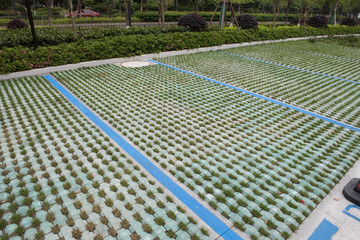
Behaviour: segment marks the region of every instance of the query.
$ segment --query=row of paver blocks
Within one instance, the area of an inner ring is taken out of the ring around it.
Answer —
[[[241,230],[253,237],[279,239],[288,237],[358,158],[359,134],[353,132],[296,112],[201,79],[160,66],[153,66],[136,69],[121,68],[111,65],[99,67],[59,73],[53,75],[86,104],[115,127],[156,161],[213,207],[230,220]]]
[[[113,145],[108,138],[102,135],[99,130],[91,124],[43,78],[34,77],[0,82],[0,174],[0,235],[5,238],[17,239],[21,237],[27,239],[43,238],[52,239],[60,238],[105,239],[205,239],[209,238],[207,231],[181,207],[174,203],[173,199],[164,192],[163,188],[146,176],[137,165],[124,155],[119,147]]]

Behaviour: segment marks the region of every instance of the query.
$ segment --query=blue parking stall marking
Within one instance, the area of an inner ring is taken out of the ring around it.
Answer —
[[[326,219],[323,219],[323,220],[308,239],[309,240],[330,240],[333,236],[338,230],[339,228],[330,222]]]

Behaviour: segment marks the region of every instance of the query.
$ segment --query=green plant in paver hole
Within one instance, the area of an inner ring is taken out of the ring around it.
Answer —
[[[100,218],[101,223],[105,224],[106,226],[108,223],[108,219],[104,216]]]
[[[170,238],[175,238],[178,236],[171,230],[167,231],[166,230],[166,235]]]
[[[22,236],[23,235],[25,231],[24,227],[20,226],[18,226],[15,230],[15,234],[19,236]]]
[[[81,229],[75,228],[72,230],[72,236],[76,239],[81,239],[82,233],[80,230]]]
[[[35,235],[35,239],[44,239],[45,234],[44,233],[43,231],[38,231]]]
[[[186,226],[188,225],[183,222],[180,222],[178,225],[179,229],[184,230],[182,231],[187,231],[188,227]]]
[[[142,227],[144,231],[150,234],[151,232],[152,234],[152,229],[150,225],[148,224],[143,224]]]
[[[113,200],[111,198],[107,198],[105,202],[106,206],[111,207],[113,206]]]
[[[86,228],[89,232],[93,232],[95,230],[96,226],[93,222],[90,222],[86,224]]]
[[[34,219],[33,219],[32,223],[32,227],[36,228],[37,227],[40,225],[40,220],[36,218]]]
[[[5,228],[8,224],[8,222],[6,220],[2,219],[0,221],[0,228],[1,230]]]
[[[79,201],[75,201],[73,204],[76,209],[80,209],[82,207],[82,203]]]
[[[55,214],[53,212],[49,212],[48,214],[47,212],[46,219],[47,221],[52,222],[55,220]]]
[[[112,212],[115,217],[120,218],[121,216],[121,211],[117,208],[115,208]]]
[[[59,225],[56,225],[52,226],[51,230],[52,228],[52,233],[57,234],[60,232],[60,226]]]
[[[274,229],[276,229],[277,226],[276,225],[273,221],[269,220],[265,221],[265,222],[269,228]]]
[[[154,219],[155,223],[160,226],[164,226],[165,225],[165,221],[162,217],[158,217]]]
[[[10,220],[12,224],[13,223],[18,224],[21,220],[22,219],[21,215],[17,214],[16,214],[12,216]]]
[[[82,220],[87,220],[88,218],[88,213],[87,215],[86,211],[80,211],[80,216]]]
[[[112,237],[116,237],[117,236],[117,232],[115,228],[111,227],[112,228],[109,228],[108,232]]]
[[[73,191],[72,191],[68,193],[68,197],[71,199],[75,199],[76,197],[76,193]]]
[[[74,219],[71,217],[67,219],[66,222],[68,225],[69,226],[71,227],[74,226]]]
[[[127,229],[129,229],[130,225],[130,224],[125,218],[121,223],[121,227]]]
[[[141,238],[136,232],[134,234],[133,232],[130,236],[131,240],[140,240]]]

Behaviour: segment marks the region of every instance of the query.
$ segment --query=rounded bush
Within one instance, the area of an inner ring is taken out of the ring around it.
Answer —
[[[344,18],[342,19],[340,24],[343,25],[349,26],[353,26],[357,25],[356,21],[354,20],[356,19],[350,18]]]
[[[315,16],[311,18],[310,18],[308,22],[308,25],[312,27],[321,28],[326,28],[328,25],[328,21],[327,17],[323,16]]]
[[[242,29],[258,29],[258,23],[257,19],[253,16],[248,14],[243,14],[245,15],[238,16],[237,19],[239,26]]]
[[[18,19],[13,19],[15,20],[9,21],[6,25],[6,27],[10,29],[26,28],[29,26],[23,21]]]
[[[180,17],[179,22],[178,20],[178,25],[181,26],[185,27],[192,31],[202,31],[208,27],[208,23],[199,15],[195,13],[191,13]]]

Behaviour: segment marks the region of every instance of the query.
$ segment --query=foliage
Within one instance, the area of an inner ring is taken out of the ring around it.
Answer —
[[[125,35],[133,35],[137,34],[139,35],[156,34],[165,33],[184,32],[188,31],[184,27],[174,26],[164,26],[160,27],[133,27],[128,29],[124,28],[83,28],[77,30],[77,34],[75,37],[72,31],[68,29],[54,28],[41,28],[37,29],[37,33],[38,41],[40,46],[44,46],[57,45],[62,43],[79,42],[92,39],[100,39],[104,37],[120,36]],[[31,33],[29,29],[23,29],[13,30],[9,29],[0,31],[0,49],[7,47],[23,46],[30,47],[32,46],[32,37]],[[213,26],[207,29],[210,30],[215,30],[218,28]]]
[[[251,15],[245,14],[237,17],[237,21],[241,29],[258,29],[258,23],[257,19],[253,16]]]
[[[135,12],[133,16],[138,18],[143,22],[154,22],[158,21],[158,13],[156,12]],[[178,21],[181,16],[188,14],[188,12],[179,12],[168,11],[164,13],[165,15],[165,20],[168,22],[173,22]],[[249,14],[254,16],[258,21],[272,21],[275,15],[271,14],[258,14],[254,13],[256,14]],[[214,13],[212,12],[198,12],[199,15],[202,16],[205,20],[210,21]],[[220,17],[220,12],[218,11],[214,16],[213,21],[218,21]],[[285,14],[280,14],[277,19],[280,21],[284,21],[286,16]],[[289,19],[292,20],[290,19],[296,18],[297,14],[289,14]],[[230,21],[231,19],[231,15],[227,13],[227,20]]]
[[[18,19],[13,19],[15,20],[10,21],[6,24],[6,28],[11,29],[27,28],[28,28],[28,25],[24,22],[23,21]]]
[[[326,28],[328,25],[328,20],[326,16],[313,16],[315,17],[311,17],[308,22],[309,26],[319,28]]]
[[[356,21],[352,18],[343,18],[341,21],[341,25],[352,26],[353,26],[357,25]]]
[[[265,40],[282,39],[293,37],[300,37],[320,35],[349,34],[360,33],[360,26],[351,27],[343,26],[323,28],[301,27],[294,26],[292,27],[287,26],[283,27],[270,28],[259,26],[258,31],[253,29],[237,31],[236,28],[228,29],[221,32],[216,31],[194,32],[185,32],[165,33],[141,35],[123,35],[111,37],[104,37],[101,39],[94,39],[70,43],[65,43],[55,46],[44,46],[40,47],[35,50],[25,47],[5,48],[0,51],[0,74],[45,67],[61,65],[86,61],[123,57],[166,51],[198,48],[226,44]]]
[[[199,15],[195,13],[190,13],[192,14],[188,14],[181,17],[180,18],[178,22],[178,25],[186,28],[192,31],[201,31],[205,30],[208,26],[207,22]]]

